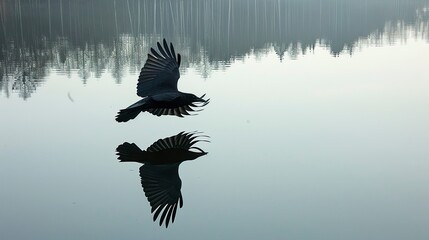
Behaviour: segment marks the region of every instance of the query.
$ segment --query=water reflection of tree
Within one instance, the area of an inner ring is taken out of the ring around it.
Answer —
[[[251,54],[258,56],[266,54],[272,47],[281,60],[286,56],[294,58],[313,50],[317,44],[327,47],[334,56],[344,52],[352,54],[356,49],[364,45],[390,43],[404,37],[411,28],[423,38],[428,39],[428,11],[423,8],[428,1],[424,0],[394,1],[395,0],[359,1],[345,0],[337,1],[304,0],[300,1],[288,0],[281,1],[277,0],[222,0],[214,1],[192,0],[186,1],[156,0],[129,0],[125,1],[103,0],[78,1],[72,0],[22,0],[18,1],[6,0],[0,2],[1,29],[0,46],[0,63],[1,69],[0,88],[8,95],[14,82],[17,89],[23,88],[20,94],[28,97],[41,83],[48,73],[47,69],[58,69],[69,76],[75,73],[85,82],[91,77],[101,77],[104,71],[109,71],[118,84],[126,72],[138,73],[145,58],[145,53],[163,36],[174,42],[176,47],[184,56],[183,69],[192,65],[206,78],[215,69],[224,69],[231,62]]]
[[[20,97],[26,99],[31,96],[31,95],[42,82],[41,80],[45,78],[48,71],[46,67],[47,63],[52,58],[49,52],[41,51],[39,44],[44,44],[35,40],[35,45],[30,47],[24,51],[16,45],[10,44],[8,51],[3,51],[2,58],[6,59],[6,61],[0,61],[2,79],[0,89],[4,86],[4,90],[9,96],[9,87],[14,91],[18,92]],[[13,84],[9,84],[10,81]]]

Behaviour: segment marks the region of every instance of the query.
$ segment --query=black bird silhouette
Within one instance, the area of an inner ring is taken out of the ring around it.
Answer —
[[[181,59],[181,55],[177,53],[177,58],[172,42],[169,46],[164,38],[162,47],[160,42],[157,42],[159,53],[151,47],[151,54],[148,54],[148,58],[140,73],[137,86],[137,95],[144,98],[139,101],[131,105],[127,108],[119,111],[115,121],[122,122],[126,122],[136,117],[141,112],[147,111],[156,116],[167,115],[174,115],[180,117],[184,115],[190,115],[189,112],[196,111],[193,107],[202,107],[208,104],[209,100],[203,99],[205,95],[198,97],[190,93],[185,93],[178,91],[177,84],[180,75],[179,70]]]
[[[151,213],[154,213],[153,218],[154,222],[162,211],[162,214],[159,223],[160,227],[165,219],[165,226],[168,227],[170,220],[174,222],[178,206],[183,207],[183,200],[181,192],[181,187],[182,183],[178,173],[179,164],[187,160],[193,160],[208,153],[193,145],[201,141],[208,141],[200,138],[209,136],[196,135],[200,133],[190,133],[180,132],[179,134],[159,140],[154,143],[143,152],[136,144],[126,142],[118,146],[116,150],[118,158],[121,162],[137,162],[145,164],[140,167],[140,171],[141,183],[146,196],[151,206]],[[197,151],[190,151],[193,149]]]

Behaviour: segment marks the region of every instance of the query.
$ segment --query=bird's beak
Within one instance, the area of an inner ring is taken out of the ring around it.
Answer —
[[[203,95],[195,100],[195,102],[197,102],[208,103],[210,99],[205,100],[204,98],[206,94],[203,94]]]

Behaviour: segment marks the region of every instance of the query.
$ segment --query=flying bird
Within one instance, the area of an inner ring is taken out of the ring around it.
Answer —
[[[116,121],[121,122],[126,122],[136,117],[141,112],[148,112],[156,116],[167,115],[174,115],[180,117],[191,114],[188,112],[197,111],[193,108],[203,107],[209,103],[209,99],[205,100],[205,94],[200,97],[190,93],[180,92],[177,87],[177,83],[180,76],[179,69],[181,61],[181,54],[176,55],[172,42],[169,47],[165,39],[162,44],[157,42],[158,51],[152,48],[149,54],[146,62],[141,70],[137,86],[137,95],[143,98],[125,109],[120,110],[116,117]]]
[[[140,169],[141,184],[147,198],[151,206],[151,213],[153,213],[153,222],[161,215],[159,222],[160,227],[165,221],[165,227],[168,227],[171,218],[171,223],[174,222],[178,205],[181,209],[183,205],[183,198],[181,192],[181,187],[182,183],[178,173],[179,166],[183,161],[196,159],[201,156],[208,154],[198,147],[193,146],[198,142],[207,140],[200,138],[209,136],[196,135],[199,133],[188,133],[182,132],[177,135],[158,140],[145,150],[142,151],[136,144],[126,142],[118,146],[116,150],[120,162],[138,162],[144,164]]]

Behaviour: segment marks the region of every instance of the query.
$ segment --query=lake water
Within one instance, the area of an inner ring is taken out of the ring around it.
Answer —
[[[379,0],[375,1],[327,0],[257,0],[122,1],[108,0],[77,1],[65,0],[0,0],[0,133],[0,239],[307,239],[390,239],[429,240],[429,77],[429,0]],[[210,143],[202,142],[196,144],[209,154],[181,164],[179,171],[182,182],[183,208],[178,209],[175,222],[166,228],[153,221],[150,206],[141,187],[138,163],[118,163],[115,148],[124,142],[134,142],[143,150],[159,139],[182,132],[200,131],[210,137]],[[198,115],[181,118],[170,116],[158,117],[144,112],[128,123],[118,123],[114,120],[117,111],[140,99],[136,94],[137,79],[150,47],[163,38],[171,41],[182,56],[180,90],[198,95],[206,94],[212,100]]]

